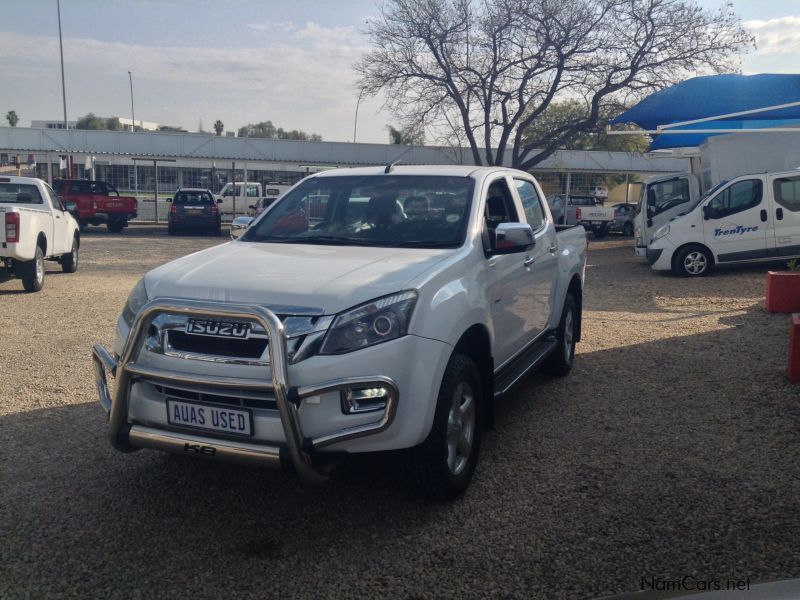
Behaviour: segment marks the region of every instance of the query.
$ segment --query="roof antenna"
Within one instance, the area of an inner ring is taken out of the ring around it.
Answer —
[[[398,159],[398,160],[395,161],[388,164],[385,168],[384,173],[386,174],[391,173],[395,165],[396,165],[402,161]]]

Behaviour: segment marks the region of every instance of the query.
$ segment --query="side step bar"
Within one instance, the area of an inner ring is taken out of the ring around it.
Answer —
[[[497,398],[509,392],[514,386],[522,381],[526,375],[538,365],[557,348],[558,344],[554,333],[546,336],[541,340],[535,342],[513,359],[511,363],[504,367],[495,374],[495,390],[494,397]]]

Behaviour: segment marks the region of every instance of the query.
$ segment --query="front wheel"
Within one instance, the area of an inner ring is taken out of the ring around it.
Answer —
[[[448,362],[440,388],[431,431],[426,440],[420,445],[405,451],[402,462],[405,477],[414,490],[427,497],[440,500],[452,500],[465,491],[471,480],[478,460],[481,436],[483,397],[484,392],[478,367],[472,359],[462,354],[454,354]]]
[[[572,295],[568,294],[565,300],[557,332],[557,347],[543,363],[543,370],[551,375],[564,376],[570,372],[574,362],[575,350],[575,344],[577,337],[578,314],[576,301]]]
[[[78,267],[79,249],[79,243],[77,237],[73,239],[72,247],[70,253],[62,256],[61,261],[62,271],[66,273],[75,273]]]
[[[674,270],[677,275],[688,277],[697,277],[706,276],[713,266],[713,259],[708,251],[701,247],[696,246],[686,248],[679,252],[675,259]]]
[[[45,274],[44,255],[41,247],[37,246],[34,259],[24,264],[24,273],[22,277],[23,288],[28,292],[39,292],[43,287]]]

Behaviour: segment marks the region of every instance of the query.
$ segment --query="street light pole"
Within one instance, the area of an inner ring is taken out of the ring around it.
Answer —
[[[58,23],[59,31],[60,64],[61,64],[62,93],[63,105],[63,123],[65,131],[68,127],[66,103],[65,84],[63,50],[61,22],[60,7],[60,0],[57,0]]]
[[[131,132],[135,132],[135,125],[134,104],[134,100],[132,82],[132,74],[130,70],[128,70],[129,79],[130,85],[131,103],[132,121]]]
[[[356,106],[354,122],[354,133],[353,142],[356,143],[357,122],[359,106],[364,92],[364,88],[361,88],[358,98]]]

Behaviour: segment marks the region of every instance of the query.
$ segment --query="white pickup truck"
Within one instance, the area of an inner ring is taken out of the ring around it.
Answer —
[[[0,232],[0,266],[13,277],[21,278],[25,291],[36,292],[42,289],[45,276],[45,259],[59,262],[64,272],[71,273],[77,271],[80,240],[79,225],[66,209],[58,196],[48,184],[40,179],[24,177],[0,177],[0,220],[3,226]]]
[[[93,350],[98,396],[108,418],[111,445],[124,452],[148,448],[195,456],[275,466],[290,464],[306,482],[324,482],[333,466],[349,453],[397,451],[407,481],[420,492],[434,498],[454,498],[467,487],[477,464],[482,431],[492,426],[494,402],[539,364],[552,374],[566,375],[572,367],[576,344],[580,339],[586,247],[585,229],[576,226],[557,232],[538,183],[528,173],[502,168],[441,166],[341,169],[309,176],[247,227],[240,239],[169,262],[146,274],[134,288],[119,319],[113,351],[96,344]]]

